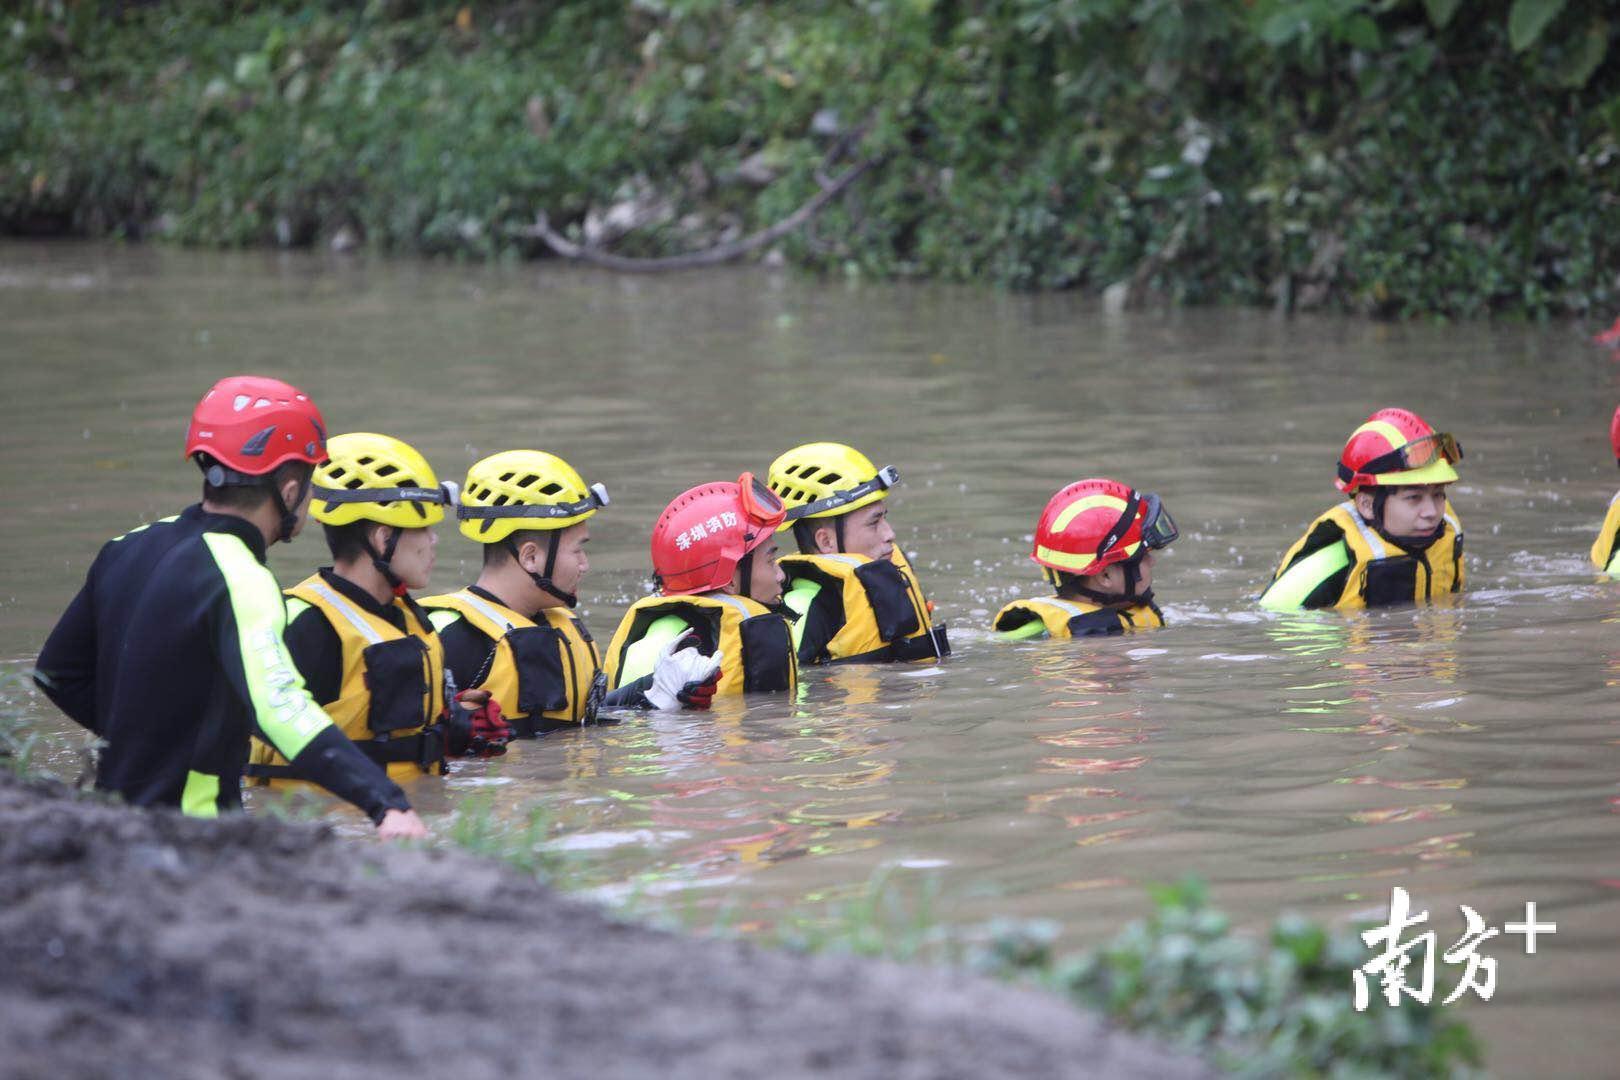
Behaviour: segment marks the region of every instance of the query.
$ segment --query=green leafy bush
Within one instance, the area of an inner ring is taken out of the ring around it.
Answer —
[[[777,222],[857,160],[875,167],[780,249],[792,262],[830,272],[988,281],[1020,288],[1120,288],[1128,298],[1340,308],[1387,316],[1570,315],[1613,302],[1620,207],[1620,68],[1611,45],[1618,26],[1603,0],[1498,0],[1461,11],[1457,0],[871,0],[766,6],[714,0],[457,5],[427,2],[278,0],[247,6],[29,0],[0,31],[0,231],[142,236],[153,232],[200,245],[366,243],[380,248],[481,257],[542,253],[524,230],[542,212],[577,235],[631,255],[685,251]]]

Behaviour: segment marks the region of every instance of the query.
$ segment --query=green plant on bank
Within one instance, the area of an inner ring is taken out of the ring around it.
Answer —
[[[568,874],[569,858],[549,845],[553,821],[543,806],[532,806],[515,821],[495,813],[495,798],[488,794],[475,794],[461,801],[443,834],[449,843],[480,856],[496,859],[547,882],[561,885]]]
[[[779,249],[793,263],[836,273],[989,281],[1020,288],[1121,288],[1128,297],[1347,309],[1381,315],[1581,314],[1614,301],[1620,214],[1619,17],[1601,0],[1303,0],[871,0],[759,6],[735,0],[521,1],[491,6],[411,0],[274,0],[244,8],[160,0],[25,0],[0,27],[0,231],[169,236],[188,243],[305,245],[345,238],[385,249],[486,257],[540,254],[524,229],[541,212],[575,235],[632,255],[691,250],[780,220],[854,162],[872,163],[858,183]]]
[[[883,869],[854,898],[803,907],[782,917],[762,936],[768,943],[813,951],[832,951],[954,965],[1059,992],[1131,1029],[1155,1034],[1202,1056],[1226,1070],[1250,1076],[1351,1077],[1447,1077],[1465,1075],[1480,1064],[1480,1048],[1466,1023],[1447,1016],[1442,1006],[1408,1000],[1391,1009],[1377,995],[1366,1013],[1354,1010],[1352,972],[1370,956],[1355,930],[1330,931],[1296,915],[1281,916],[1264,941],[1234,931],[1228,918],[1208,905],[1206,889],[1195,880],[1150,889],[1154,910],[1099,948],[1069,957],[1053,951],[1059,927],[1048,920],[996,920],[975,929],[951,928],[936,921],[937,882],[909,889]]]

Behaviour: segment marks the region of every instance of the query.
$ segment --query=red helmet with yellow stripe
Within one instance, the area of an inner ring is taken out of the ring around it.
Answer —
[[[1340,456],[1335,486],[1341,491],[1351,495],[1362,487],[1440,484],[1455,482],[1459,477],[1452,465],[1462,459],[1462,449],[1451,434],[1438,433],[1422,417],[1405,409],[1385,408],[1374,413],[1351,434]]]
[[[1111,565],[1133,559],[1145,548],[1156,549],[1168,546],[1180,535],[1157,495],[1142,492],[1114,480],[1095,478],[1082,480],[1064,487],[1049,500],[1037,524],[1032,559],[1050,570],[1079,575],[1097,574]]]

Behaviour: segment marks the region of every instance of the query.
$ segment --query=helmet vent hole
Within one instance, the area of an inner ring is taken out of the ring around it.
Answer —
[[[503,506],[508,504],[509,500],[509,496],[503,493],[496,496],[490,505],[499,506]]]
[[[246,408],[251,399],[248,395],[236,395],[233,400],[233,411],[239,412]]]
[[[357,463],[362,466],[368,466],[374,463],[375,458],[368,456],[357,458]]]
[[[552,482],[540,489],[538,493],[542,495],[554,495],[558,493],[562,490],[562,486],[556,482]]]
[[[378,467],[376,470],[377,475],[383,477],[391,476],[399,470],[393,465],[389,464],[385,464]]]
[[[361,488],[364,482],[362,478],[357,476],[350,477],[344,485],[346,489],[353,490]]]
[[[508,472],[501,475],[499,479],[503,483],[507,483],[511,482],[516,473]]]
[[[517,481],[516,487],[528,488],[538,482],[539,477],[532,473],[524,475],[521,480]]]
[[[330,467],[329,472],[330,478],[336,480],[340,480],[346,475],[346,471],[343,467],[334,465]]]
[[[835,473],[828,473],[823,475],[821,479],[822,483],[829,485],[836,484],[842,480],[841,474]]]

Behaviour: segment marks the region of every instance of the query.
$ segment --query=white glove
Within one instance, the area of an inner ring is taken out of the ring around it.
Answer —
[[[670,641],[661,651],[654,668],[652,685],[645,690],[646,699],[657,709],[672,710],[688,705],[706,709],[714,688],[708,687],[708,693],[703,693],[704,684],[712,682],[721,670],[722,654],[705,655],[695,647],[682,648],[695,639],[695,635],[685,634]]]

